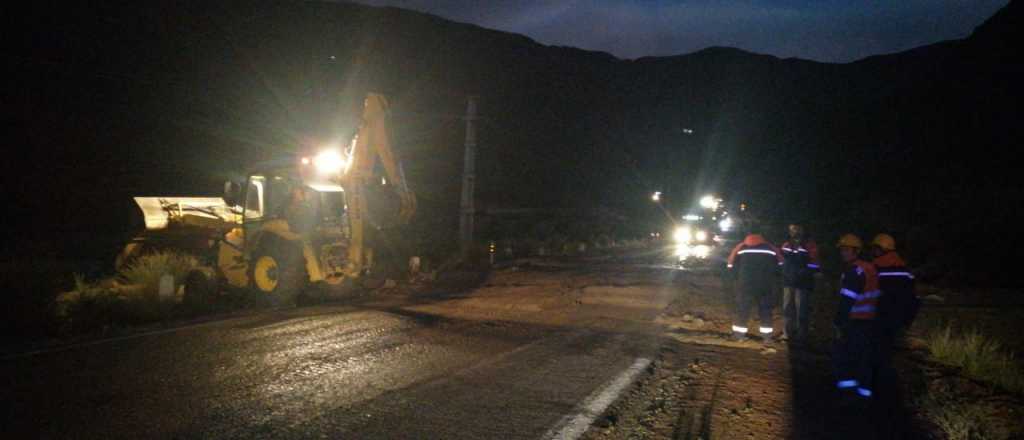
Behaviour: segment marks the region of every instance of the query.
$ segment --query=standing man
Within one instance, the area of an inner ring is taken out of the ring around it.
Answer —
[[[798,224],[789,224],[788,231],[790,239],[783,244],[781,248],[784,260],[783,271],[783,308],[784,326],[782,339],[786,340],[791,338],[795,341],[803,341],[807,338],[809,323],[809,295],[813,292],[815,283],[814,276],[820,268],[816,243],[812,240],[805,238],[805,232],[803,226]]]
[[[834,321],[836,335],[834,359],[837,376],[837,386],[844,396],[858,396],[869,399],[873,393],[873,378],[874,361],[873,356],[879,343],[878,320],[878,304],[882,294],[878,286],[877,272],[873,265],[858,258],[862,248],[862,241],[852,233],[842,236],[837,245],[842,259],[845,264],[840,283],[840,301]]]
[[[908,270],[904,261],[896,251],[895,240],[891,235],[885,233],[876,235],[871,244],[871,251],[874,258],[873,263],[878,271],[880,289],[884,294],[882,301],[880,312],[884,328],[892,340],[889,342],[894,342],[900,338],[916,317],[919,308],[920,302],[915,293],[914,275]]]
[[[747,323],[751,307],[756,303],[759,311],[759,334],[764,341],[769,341],[773,332],[772,321],[772,295],[776,275],[779,267],[783,262],[781,252],[759,234],[751,232],[732,251],[729,257],[727,266],[736,279],[736,312],[732,327],[735,340],[745,340],[748,332]]]

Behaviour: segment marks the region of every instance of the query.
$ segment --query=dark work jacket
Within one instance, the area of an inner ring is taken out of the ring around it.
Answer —
[[[889,252],[872,260],[878,271],[879,286],[883,293],[882,302],[880,306],[880,315],[888,328],[899,328],[909,326],[916,315],[919,305],[919,300],[915,293],[915,286],[914,275],[907,269],[906,264],[896,252]]]
[[[783,262],[781,252],[773,245],[765,240],[760,234],[750,234],[733,249],[728,259],[728,268],[736,277],[738,284],[741,288],[765,288],[773,285],[775,276]]]
[[[802,289],[813,290],[814,286],[814,275],[820,268],[816,243],[812,240],[805,240],[801,242],[788,241],[783,244],[781,249],[784,260],[783,269],[783,285],[787,287],[793,287]]]

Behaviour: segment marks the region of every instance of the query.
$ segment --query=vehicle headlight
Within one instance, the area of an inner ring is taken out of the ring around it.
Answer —
[[[673,234],[673,238],[675,242],[680,243],[687,243],[691,241],[693,237],[693,235],[690,228],[686,226],[682,226],[675,229]]]
[[[702,242],[706,241],[708,237],[707,231],[699,230],[695,233],[695,237],[697,241]]]
[[[733,224],[733,223],[731,219],[732,218],[726,217],[719,222],[719,226],[722,231],[728,231],[732,228]]]

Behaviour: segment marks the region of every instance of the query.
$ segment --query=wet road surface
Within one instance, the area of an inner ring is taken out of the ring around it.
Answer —
[[[640,359],[655,352],[659,343],[651,324],[671,294],[670,287],[657,285],[665,272],[646,268],[630,281],[651,284],[642,288],[621,287],[628,300],[572,300],[576,287],[567,288],[563,274],[518,274],[514,286],[495,285],[485,289],[495,305],[484,317],[463,314],[464,300],[474,293],[393,299],[358,305],[308,307],[262,313],[160,333],[0,360],[4,378],[5,430],[19,438],[539,438],[580,407],[581,403]],[[560,306],[522,307],[523,285],[541,277],[549,282],[534,285],[532,290],[556,299]],[[605,275],[604,283],[616,284],[616,274]]]

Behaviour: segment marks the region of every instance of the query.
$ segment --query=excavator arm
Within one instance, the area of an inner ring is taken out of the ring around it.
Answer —
[[[364,103],[363,121],[357,133],[351,154],[352,160],[347,176],[356,184],[364,184],[374,177],[373,173],[377,158],[384,168],[386,178],[400,198],[401,204],[399,216],[403,224],[410,221],[416,210],[416,197],[407,186],[403,172],[393,153],[389,125],[389,106],[385,97],[379,94],[369,93]]]
[[[417,202],[414,193],[408,188],[402,168],[395,158],[392,148],[389,126],[389,106],[385,97],[379,94],[369,93],[364,103],[363,119],[359,129],[352,143],[349,166],[343,176],[351,234],[351,241],[349,249],[349,261],[356,270],[366,267],[372,258],[372,252],[365,245],[365,235],[367,206],[366,195],[366,186],[377,177],[373,173],[378,158],[384,169],[387,180],[400,198],[399,219],[403,224],[409,222],[416,211]]]

